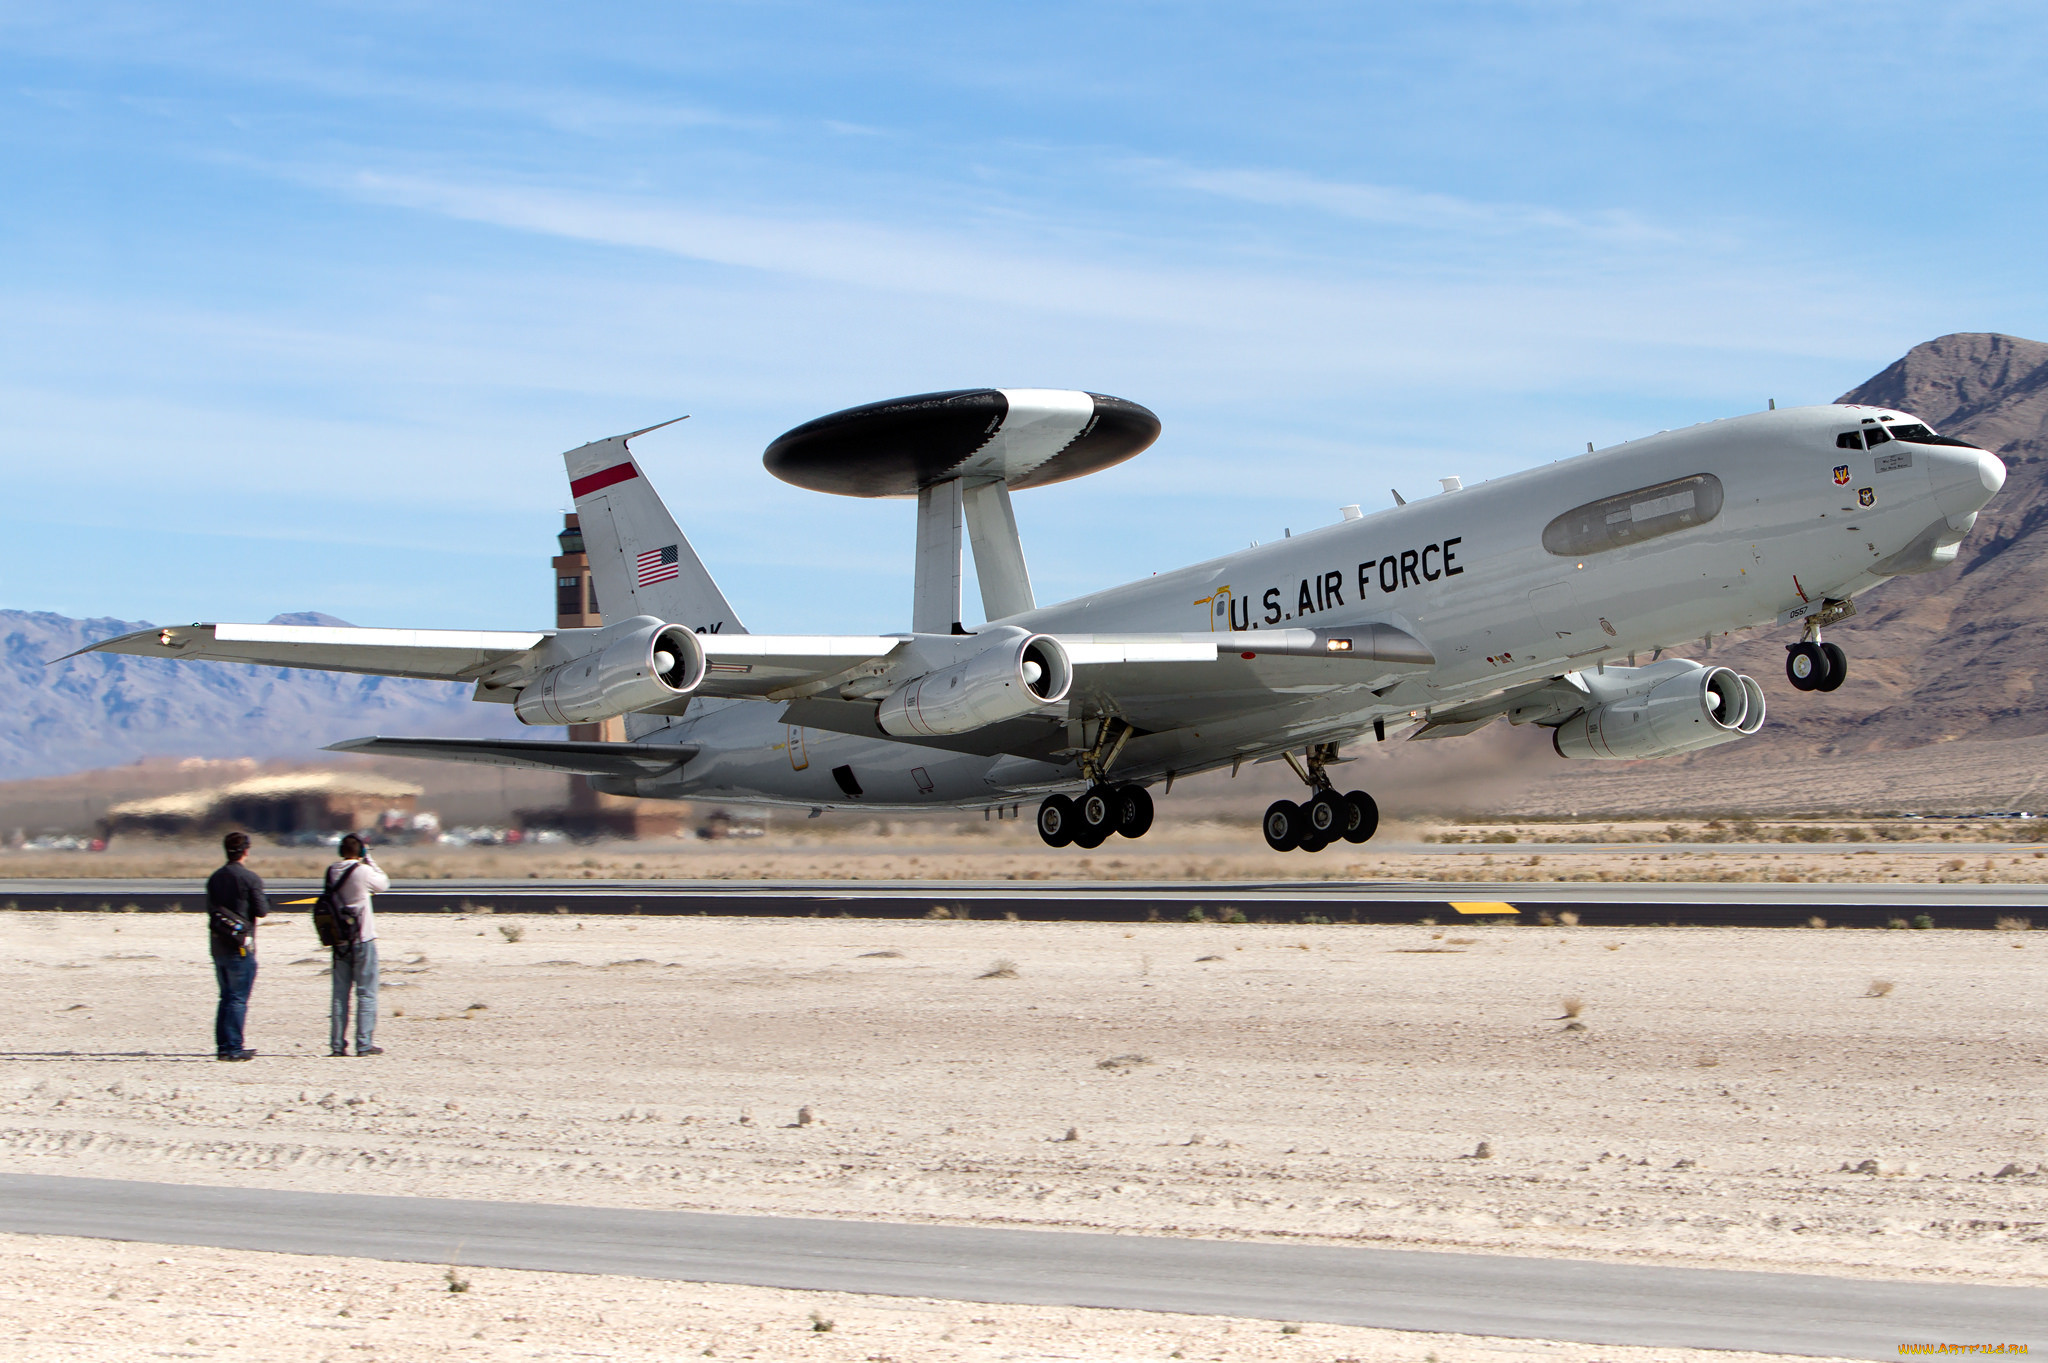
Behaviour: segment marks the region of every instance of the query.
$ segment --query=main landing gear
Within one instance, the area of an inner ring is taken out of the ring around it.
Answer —
[[[1041,838],[1050,846],[1063,847],[1071,844],[1093,850],[1114,833],[1130,838],[1142,837],[1153,824],[1154,804],[1144,787],[1132,784],[1096,784],[1077,798],[1057,794],[1047,797],[1038,809],[1037,824]]]
[[[1367,842],[1377,830],[1379,815],[1375,800],[1363,790],[1339,795],[1325,769],[1337,756],[1336,744],[1321,744],[1308,749],[1306,766],[1290,752],[1284,755],[1299,777],[1316,793],[1300,804],[1285,799],[1274,802],[1266,811],[1261,825],[1266,841],[1275,851],[1300,850],[1317,852],[1339,839],[1355,844]]]
[[[1143,836],[1153,824],[1154,804],[1146,788],[1132,783],[1111,784],[1105,776],[1133,732],[1128,724],[1112,718],[1101,726],[1095,742],[1081,760],[1083,773],[1091,783],[1079,798],[1055,794],[1044,799],[1037,817],[1039,835],[1050,847],[1073,845],[1093,850],[1114,833],[1131,839]]]

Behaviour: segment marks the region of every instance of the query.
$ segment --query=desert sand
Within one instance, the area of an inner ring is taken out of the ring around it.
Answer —
[[[1282,1239],[2011,1284],[2048,1284],[2048,1073],[2040,1012],[2048,940],[2032,932],[1043,924],[1009,922],[395,916],[385,921],[384,1057],[327,1057],[325,963],[302,916],[265,928],[246,1066],[211,1061],[212,984],[197,916],[0,914],[9,1039],[0,1079],[0,1151],[15,1170],[308,1189]]]

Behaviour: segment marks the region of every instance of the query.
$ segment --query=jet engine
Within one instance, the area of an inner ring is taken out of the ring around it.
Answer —
[[[544,669],[523,687],[513,705],[518,718],[528,725],[558,725],[595,722],[647,709],[690,695],[702,681],[708,668],[703,644],[691,630],[642,615],[595,632],[598,647],[578,658]]]
[[[1555,727],[1552,741],[1556,753],[1565,758],[1621,760],[1669,756],[1702,749],[1758,732],[1765,719],[1765,698],[1759,683],[1726,667],[1688,666],[1688,670],[1661,680],[1639,694],[1625,695],[1588,708]]]
[[[882,731],[896,737],[923,737],[964,733],[1020,716],[1065,699],[1073,678],[1067,651],[1054,639],[1045,635],[1029,635],[986,650],[962,662],[932,672],[893,691],[880,702],[877,720]]]

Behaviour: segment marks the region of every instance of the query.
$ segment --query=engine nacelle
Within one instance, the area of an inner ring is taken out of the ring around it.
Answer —
[[[963,662],[932,672],[897,689],[881,701],[877,716],[880,729],[895,737],[916,737],[961,734],[1017,717],[1065,699],[1072,680],[1071,664],[1063,647],[1048,635],[1031,635],[988,649]]]
[[[1669,756],[1700,750],[1757,732],[1766,718],[1763,689],[1755,680],[1724,667],[1700,667],[1663,680],[1639,695],[1626,696],[1592,707],[1558,725],[1553,732],[1553,749],[1566,758],[1622,760]]]
[[[707,665],[703,644],[691,630],[642,615],[598,631],[598,649],[540,672],[522,688],[513,706],[518,719],[529,725],[557,725],[596,722],[649,708],[690,695],[703,680]]]

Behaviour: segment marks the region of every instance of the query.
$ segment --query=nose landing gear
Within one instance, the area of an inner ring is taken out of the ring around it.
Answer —
[[[1837,645],[1816,638],[1788,646],[1786,669],[1788,679],[1794,688],[1803,691],[1833,692],[1846,680],[1847,662],[1845,652]]]
[[[1290,752],[1285,755],[1290,765],[1315,794],[1302,804],[1282,799],[1269,806],[1261,823],[1267,844],[1278,852],[1298,849],[1315,853],[1340,839],[1356,844],[1369,840],[1376,830],[1379,818],[1376,802],[1366,792],[1337,793],[1325,769],[1338,756],[1336,744],[1321,744],[1308,749],[1306,766]]]
[[[1838,688],[1847,677],[1847,656],[1839,646],[1822,641],[1822,629],[1857,613],[1852,599],[1825,600],[1812,613],[1805,616],[1801,642],[1787,646],[1786,674],[1791,684],[1797,690],[1831,692]]]

